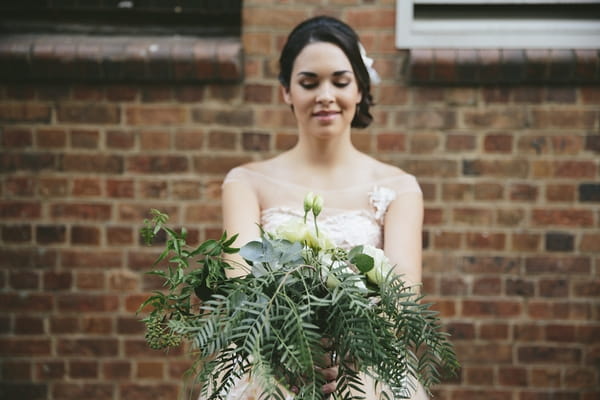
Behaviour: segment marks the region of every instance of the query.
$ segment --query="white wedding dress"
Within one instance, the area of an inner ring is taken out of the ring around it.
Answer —
[[[337,246],[348,249],[361,244],[369,244],[383,249],[383,226],[385,214],[389,205],[396,197],[406,193],[420,193],[421,190],[414,176],[405,174],[370,182],[360,183],[344,189],[320,190],[292,183],[279,181],[266,175],[244,167],[239,167],[231,170],[226,177],[223,184],[242,180],[250,185],[258,196],[261,207],[261,225],[265,231],[274,232],[278,226],[293,218],[302,218],[304,214],[302,207],[305,195],[310,191],[322,196],[324,200],[324,207],[322,213],[318,218],[319,229]],[[250,377],[240,381],[227,397],[228,400],[257,400],[260,395],[260,388],[251,382]],[[375,390],[372,380],[364,375],[363,380],[367,400],[379,399],[379,393]],[[412,399],[428,399],[422,388],[418,387],[418,391]],[[291,393],[289,399],[293,399]]]

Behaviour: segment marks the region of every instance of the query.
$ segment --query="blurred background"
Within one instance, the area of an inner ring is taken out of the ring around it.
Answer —
[[[357,30],[382,80],[373,89],[375,122],[367,129],[353,132],[355,146],[418,177],[425,196],[424,255],[424,290],[452,335],[462,367],[459,375],[433,388],[438,400],[590,400],[600,398],[600,14],[598,1],[275,0],[85,1],[23,1],[0,8],[0,399],[139,400],[194,398],[182,374],[192,364],[184,348],[168,353],[148,349],[137,308],[159,282],[145,275],[161,248],[143,246],[138,232],[151,207],[170,213],[172,226],[186,226],[192,244],[221,235],[220,186],[226,171],[242,162],[270,157],[295,145],[297,128],[292,114],[282,100],[277,80],[279,50],[292,27],[309,16],[325,14],[341,18]]]

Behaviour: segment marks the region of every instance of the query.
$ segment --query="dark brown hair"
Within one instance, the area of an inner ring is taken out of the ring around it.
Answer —
[[[370,77],[361,55],[358,36],[352,28],[343,22],[335,18],[327,16],[317,16],[304,21],[295,27],[289,35],[282,51],[279,61],[280,67],[279,80],[284,87],[289,90],[293,65],[298,55],[306,45],[316,42],[327,42],[338,46],[346,55],[352,66],[362,98],[357,107],[357,111],[351,123],[351,127],[362,128],[367,127],[373,119],[369,111],[370,106],[374,104],[370,90]]]

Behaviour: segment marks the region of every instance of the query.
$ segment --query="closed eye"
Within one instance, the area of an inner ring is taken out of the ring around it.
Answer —
[[[319,86],[319,82],[300,82],[300,85],[305,89],[310,90],[315,88]],[[351,83],[347,81],[342,81],[344,82],[333,82],[333,85],[339,88],[343,88],[348,86]]]
[[[318,87],[320,83],[318,76],[316,73],[309,71],[302,71],[297,74],[301,78],[299,81],[299,85],[305,89],[310,90]],[[348,70],[342,70],[333,72],[332,77],[332,81],[333,85],[339,88],[343,88],[349,85],[351,81],[352,72]]]
[[[349,82],[336,82],[333,84],[337,87],[342,88],[347,86],[351,83]]]
[[[312,89],[316,88],[319,85],[316,83],[300,83],[300,85],[304,88],[309,90]]]

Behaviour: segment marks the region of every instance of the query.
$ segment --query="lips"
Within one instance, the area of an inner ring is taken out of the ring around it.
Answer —
[[[341,113],[338,111],[322,110],[314,113],[313,112],[313,116],[320,118],[332,118]]]
[[[322,109],[312,113],[313,122],[315,120],[317,124],[321,126],[328,126],[335,123],[338,119],[342,112],[339,110]]]

